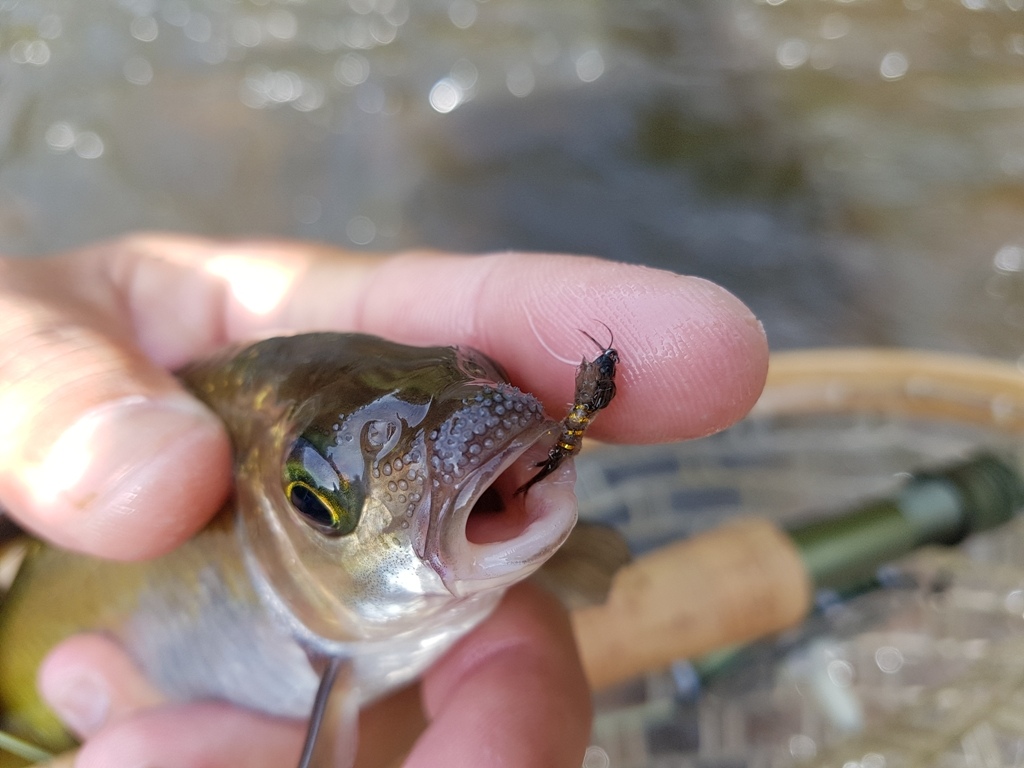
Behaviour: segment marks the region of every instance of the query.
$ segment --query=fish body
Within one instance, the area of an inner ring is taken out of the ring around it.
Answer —
[[[501,369],[482,354],[466,348],[412,348],[368,336],[321,333],[267,340],[232,350],[180,372],[182,381],[222,417],[234,444],[236,481],[233,500],[197,536],[160,559],[139,563],[101,561],[34,543],[0,610],[0,709],[5,729],[50,749],[64,748],[67,737],[35,695],[34,673],[45,652],[63,637],[84,630],[103,630],[119,640],[145,673],[172,700],[221,699],[279,716],[307,717],[320,679],[316,659],[343,658],[350,661],[355,695],[361,704],[409,681],[492,610],[506,586],[534,572],[567,537],[577,517],[574,500],[557,482],[528,502],[512,492],[544,449],[533,445],[557,429],[535,398],[509,385]],[[485,522],[474,527],[469,515],[480,498]]]

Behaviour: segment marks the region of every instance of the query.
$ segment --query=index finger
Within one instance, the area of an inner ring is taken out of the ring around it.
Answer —
[[[652,442],[686,438],[713,433],[745,415],[762,389],[767,368],[767,347],[762,328],[746,307],[722,288],[703,280],[644,267],[588,258],[551,255],[500,254],[486,257],[410,256],[394,258],[378,266],[364,286],[365,302],[360,324],[374,332],[420,342],[454,338],[482,349],[506,366],[514,382],[539,396],[553,414],[561,414],[572,401],[575,371],[582,358],[592,360],[600,352],[581,330],[603,343],[607,334],[620,355],[616,398],[595,424],[594,435],[625,442]],[[409,312],[395,313],[396,306],[410,307]],[[415,303],[416,293],[430,297]]]
[[[427,253],[339,258],[340,251],[279,243],[229,244],[159,238],[148,243],[152,250],[213,276],[226,287],[225,323],[229,337],[243,338],[274,329],[302,330],[329,329],[366,332],[413,344],[467,344],[486,352],[505,366],[516,384],[541,398],[552,414],[561,414],[572,400],[576,365],[600,353],[584,332],[600,342],[613,340],[620,357],[617,398],[596,424],[594,435],[625,442],[657,442],[710,434],[741,418],[758,398],[766,376],[768,351],[763,329],[747,308],[726,290],[704,280],[654,269],[584,257],[514,253],[474,256]]]
[[[740,302],[715,285],[661,271],[578,257],[514,254],[468,257],[426,253],[369,257],[311,244],[274,242],[222,243],[178,236],[148,235],[97,246],[62,259],[0,264],[0,301],[8,310],[0,331],[0,436],[0,498],[22,523],[60,544],[96,554],[133,558],[165,552],[200,528],[216,510],[228,491],[228,442],[220,423],[165,372],[230,342],[281,332],[316,330],[363,331],[414,344],[467,344],[481,349],[507,367],[515,384],[540,396],[551,414],[561,415],[572,399],[575,365],[598,352],[581,330],[602,341],[606,325],[621,356],[618,397],[598,420],[594,435],[635,442],[677,439],[714,432],[742,416],[755,400],[764,380],[768,350],[759,325]]]

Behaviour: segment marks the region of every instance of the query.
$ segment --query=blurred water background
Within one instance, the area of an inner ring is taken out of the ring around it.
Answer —
[[[468,251],[515,248],[589,253],[704,275],[736,291],[765,320],[774,348],[824,343],[903,344],[1017,357],[1024,353],[1024,17],[1021,0],[562,0],[553,3],[501,0],[1,0],[0,10],[0,251],[42,253],[141,228],[164,228],[215,235],[283,234],[375,250],[424,245]]]
[[[989,355],[1015,362],[1024,359],[1024,0],[0,0],[0,252],[29,255],[55,251],[135,229],[170,229],[218,236],[293,235],[371,251],[423,245],[469,252],[511,248],[588,253],[698,274],[729,287],[763,318],[773,348],[844,344],[899,345]],[[820,618],[740,675],[723,679],[697,699],[686,664],[618,691],[602,703],[587,768],[824,764],[878,768],[901,765],[996,766],[1024,763],[1024,703],[1020,634],[1024,577],[1015,559],[1023,531],[965,550],[938,598],[929,589],[876,593]],[[583,512],[621,526],[639,551],[742,511],[776,516],[839,504],[891,486],[895,474],[993,440],[975,427],[911,424],[853,417],[847,421],[750,422],[710,441],[580,462]],[[949,726],[945,750],[910,753],[939,722]],[[980,557],[1005,568],[981,587],[971,564]],[[909,702],[904,730],[870,741]],[[853,712],[862,739],[843,753]]]

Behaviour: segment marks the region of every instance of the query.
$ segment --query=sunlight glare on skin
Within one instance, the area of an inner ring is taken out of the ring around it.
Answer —
[[[225,254],[211,259],[204,267],[206,271],[225,280],[229,290],[236,301],[252,314],[259,316],[269,315],[279,307],[297,278],[301,266],[284,264],[275,259],[231,254]]]
[[[111,409],[130,406],[145,400],[141,397],[127,397],[101,407],[79,419],[60,436],[42,461],[25,467],[23,473],[36,503],[47,505],[54,503],[80,484],[93,462],[94,451],[89,447],[95,445],[95,433],[100,424],[106,417],[106,412]]]

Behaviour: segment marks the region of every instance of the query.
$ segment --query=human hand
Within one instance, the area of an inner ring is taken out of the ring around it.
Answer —
[[[421,684],[402,690],[360,713],[357,768],[401,765],[405,768],[484,768],[509,765],[518,768],[579,768],[590,730],[590,692],[583,677],[567,617],[555,599],[532,585],[522,584],[513,587],[493,614],[428,670]],[[111,640],[95,635],[81,635],[62,644],[47,659],[39,676],[43,691],[69,691],[77,706],[78,735],[86,741],[72,762],[75,768],[130,768],[157,765],[163,768],[217,768],[241,765],[251,768],[282,768],[296,763],[305,733],[305,724],[262,715],[216,703],[167,705]],[[101,712],[94,706],[100,692],[105,702]],[[70,761],[47,768],[72,768]]]
[[[652,270],[589,259],[515,254],[468,258],[433,254],[409,254],[386,258],[345,254],[317,246],[285,243],[220,244],[182,237],[141,236],[52,260],[0,263],[0,499],[24,525],[58,544],[103,556],[136,558],[160,554],[190,536],[219,508],[229,488],[230,462],[228,442],[218,421],[182,392],[167,370],[229,342],[277,331],[324,329],[365,331],[412,344],[457,343],[475,346],[503,363],[515,384],[538,395],[556,415],[571,398],[575,367],[582,353],[579,330],[602,322],[612,329],[621,358],[618,398],[596,423],[592,434],[632,443],[676,439],[714,432],[743,415],[756,398],[764,379],[767,355],[762,329],[738,301],[706,282]],[[412,765],[577,765],[587,733],[588,697],[563,616],[527,590],[516,590],[489,622],[461,642],[424,680],[425,705],[433,724],[417,745]],[[99,638],[79,638],[62,646],[46,663],[41,678],[44,695],[91,739],[78,759],[78,768],[103,765],[120,764],[198,765],[197,744],[203,748],[202,765],[236,764],[239,747],[263,758],[297,746],[294,726],[272,727],[261,717],[221,707],[213,719],[206,704],[141,713],[156,697]],[[531,668],[552,676],[547,685],[526,686]],[[490,729],[483,729],[482,713],[491,712]]]

